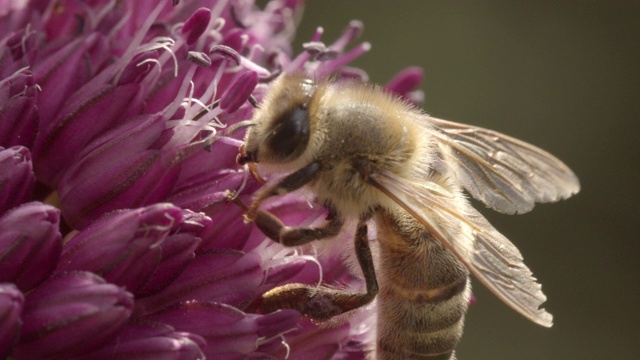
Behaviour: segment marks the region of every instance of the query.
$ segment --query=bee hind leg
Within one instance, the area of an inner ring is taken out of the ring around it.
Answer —
[[[271,290],[264,294],[249,307],[246,311],[261,313],[268,313],[285,308],[297,310],[315,320],[320,321],[325,321],[337,315],[356,309],[369,303],[374,299],[378,291],[378,287],[371,252],[368,241],[366,221],[361,220],[356,231],[355,246],[358,261],[363,271],[366,287],[366,293],[355,293],[344,290],[322,287],[318,288],[313,286],[297,283],[280,286]]]

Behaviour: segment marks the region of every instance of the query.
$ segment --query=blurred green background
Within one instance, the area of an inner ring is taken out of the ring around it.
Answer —
[[[372,50],[353,65],[367,70],[372,82],[385,83],[397,72],[407,66],[418,65],[425,69],[425,109],[434,116],[494,129],[535,144],[558,156],[574,170],[581,180],[582,190],[577,196],[561,203],[537,206],[531,214],[508,216],[482,209],[491,222],[518,246],[549,298],[546,307],[555,317],[554,327],[546,329],[529,322],[501,303],[475,281],[474,292],[478,299],[468,314],[464,337],[457,350],[460,359],[638,359],[640,352],[640,249],[638,209],[640,178],[639,124],[640,96],[640,2],[523,2],[327,1],[308,1],[296,41],[296,53],[300,51],[300,44],[308,40],[317,26],[325,27],[323,41],[330,45],[352,18],[362,20],[366,28],[360,40],[372,42]]]

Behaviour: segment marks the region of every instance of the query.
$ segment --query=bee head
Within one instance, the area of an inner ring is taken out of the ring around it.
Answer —
[[[309,104],[315,89],[314,83],[300,74],[284,74],[275,81],[260,107],[255,112],[253,119],[255,125],[249,129],[245,138],[244,153],[238,157],[238,162],[242,165],[248,163],[280,164],[294,161],[306,150],[310,137]]]

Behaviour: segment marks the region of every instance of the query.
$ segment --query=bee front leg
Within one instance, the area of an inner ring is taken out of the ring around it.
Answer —
[[[326,223],[322,227],[308,228],[298,228],[286,226],[274,215],[268,211],[258,210],[255,216],[254,222],[259,229],[269,238],[282,244],[288,247],[299,246],[315,240],[330,238],[337,235],[340,231],[344,222],[335,212],[336,211],[331,209]]]
[[[288,284],[273,289],[264,294],[246,310],[264,314],[285,308],[294,309],[318,321],[325,321],[335,316],[363,306],[371,302],[375,297],[378,291],[378,287],[367,233],[367,224],[361,220],[356,231],[355,246],[358,261],[363,271],[366,287],[366,293],[354,293],[343,290],[333,289],[322,287],[318,288],[303,284]]]
[[[261,189],[254,198],[251,205],[248,207],[244,217],[247,222],[253,222],[256,218],[260,204],[270,197],[278,195],[283,195],[298,189],[305,185],[315,178],[322,168],[319,162],[312,162],[304,167],[291,174],[290,174],[271,187]]]
[[[298,246],[316,240],[333,237],[338,234],[343,224],[343,220],[338,215],[333,207],[329,208],[330,212],[325,225],[315,228],[293,228],[285,225],[273,214],[267,211],[259,209],[259,205],[265,200],[271,196],[282,195],[295,190],[303,186],[315,178],[321,168],[320,163],[314,162],[295,172],[289,175],[273,186],[260,191],[254,199],[251,205],[247,208],[244,216],[246,221],[255,223],[258,228],[269,238],[286,246]]]

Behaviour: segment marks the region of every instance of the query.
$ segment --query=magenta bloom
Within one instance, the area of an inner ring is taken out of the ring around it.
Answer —
[[[237,123],[251,118],[253,99],[259,100],[280,72],[303,71],[316,78],[333,75],[366,79],[366,72],[346,65],[369,49],[368,43],[350,45],[363,28],[356,20],[330,46],[321,42],[321,28],[295,57],[290,44],[302,1],[271,1],[262,11],[249,1],[126,1],[33,0],[4,2],[0,16],[0,217],[0,356],[25,359],[47,356],[56,359],[127,359],[150,358],[195,359],[269,359],[364,358],[372,347],[374,309],[368,308],[334,323],[317,325],[290,309],[262,315],[245,312],[249,305],[264,292],[285,283],[330,284],[361,289],[363,283],[346,268],[341,250],[285,249],[242,221],[242,209],[226,200],[228,191],[235,191],[246,204],[260,185],[235,161],[243,131],[228,131]],[[266,205],[288,224],[321,222],[327,213],[320,207],[312,207],[302,198],[292,193]],[[408,69],[389,82],[388,89],[415,103],[421,99],[414,90],[422,77],[420,69]]]

